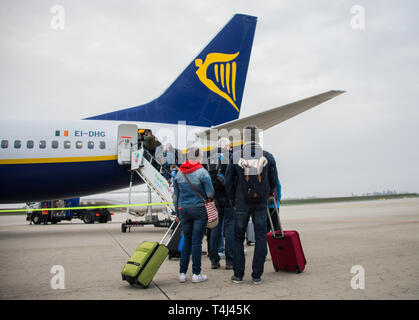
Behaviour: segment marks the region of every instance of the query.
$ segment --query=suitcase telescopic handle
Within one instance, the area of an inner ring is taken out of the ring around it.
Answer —
[[[169,233],[171,229],[172,229],[176,222],[176,218],[172,223],[163,237],[159,243],[160,244],[162,244]],[[166,245],[168,244],[174,235],[176,231],[179,227],[181,223],[180,224],[180,220],[173,232],[171,236],[167,242],[166,241]]]
[[[267,207],[267,213],[270,224],[273,232],[272,233],[272,234],[274,238],[278,238],[280,239],[285,237],[285,236],[280,220],[279,211],[275,197],[273,197],[274,203],[275,211],[278,217],[278,221],[281,233],[279,237],[276,232],[274,232],[279,230],[275,230],[273,224],[269,207]]]

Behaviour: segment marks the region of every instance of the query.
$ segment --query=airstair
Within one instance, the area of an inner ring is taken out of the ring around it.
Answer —
[[[148,203],[152,202],[151,194],[154,192],[167,209],[167,217],[162,220],[158,218],[158,214],[153,214],[152,206],[149,205],[144,221],[133,221],[130,217],[130,208],[127,206],[126,216],[126,220],[121,226],[121,231],[125,232],[133,227],[148,225],[153,225],[156,227],[169,227],[173,221],[174,217],[174,208],[172,202],[173,192],[169,183],[157,168],[159,168],[157,161],[148,151],[143,148],[138,149],[137,132],[137,126],[129,124],[120,124],[118,131],[118,164],[130,166],[131,174],[129,193],[129,204],[131,204],[131,192],[133,177],[136,173],[144,182],[148,188]]]

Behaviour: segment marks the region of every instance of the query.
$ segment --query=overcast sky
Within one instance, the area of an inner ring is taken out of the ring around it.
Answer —
[[[329,196],[346,196],[390,189],[400,191],[419,192],[419,111],[417,102],[419,97],[419,44],[418,21],[419,3],[415,1],[347,1],[343,0],[299,1],[260,0],[256,1],[201,1],[197,0],[147,1],[77,1],[73,0],[39,1],[1,0],[0,8],[0,117],[34,119],[78,119],[145,103],[159,96],[236,12],[257,16],[258,20],[240,116],[246,116],[333,89],[348,92],[265,132],[264,148],[273,153],[277,161],[284,197]],[[65,15],[64,29],[53,29],[50,24],[55,15],[50,11],[55,4],[63,7]],[[362,29],[362,10],[366,15]]]

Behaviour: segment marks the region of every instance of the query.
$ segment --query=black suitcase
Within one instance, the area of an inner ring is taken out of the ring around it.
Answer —
[[[180,258],[181,252],[179,249],[179,245],[183,232],[182,226],[179,221],[179,226],[175,225],[174,228],[175,228],[173,232],[170,240],[167,246],[169,250],[169,256],[168,254],[169,259],[176,258]]]
[[[211,233],[212,229],[206,228],[207,248],[207,250],[205,254],[204,252],[201,254],[205,255],[206,254],[210,259],[211,253]]]

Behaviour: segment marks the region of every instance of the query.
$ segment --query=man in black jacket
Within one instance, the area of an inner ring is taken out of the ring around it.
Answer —
[[[234,265],[234,274],[231,280],[235,283],[242,283],[245,269],[244,242],[246,229],[251,215],[254,226],[255,236],[255,247],[252,265],[252,276],[254,284],[260,284],[263,272],[267,249],[267,201],[269,196],[273,194],[278,184],[278,177],[275,159],[269,152],[263,150],[259,143],[259,130],[254,126],[250,126],[244,129],[244,144],[242,149],[234,152],[231,158],[226,174],[226,190],[231,204],[235,209],[235,218]]]

